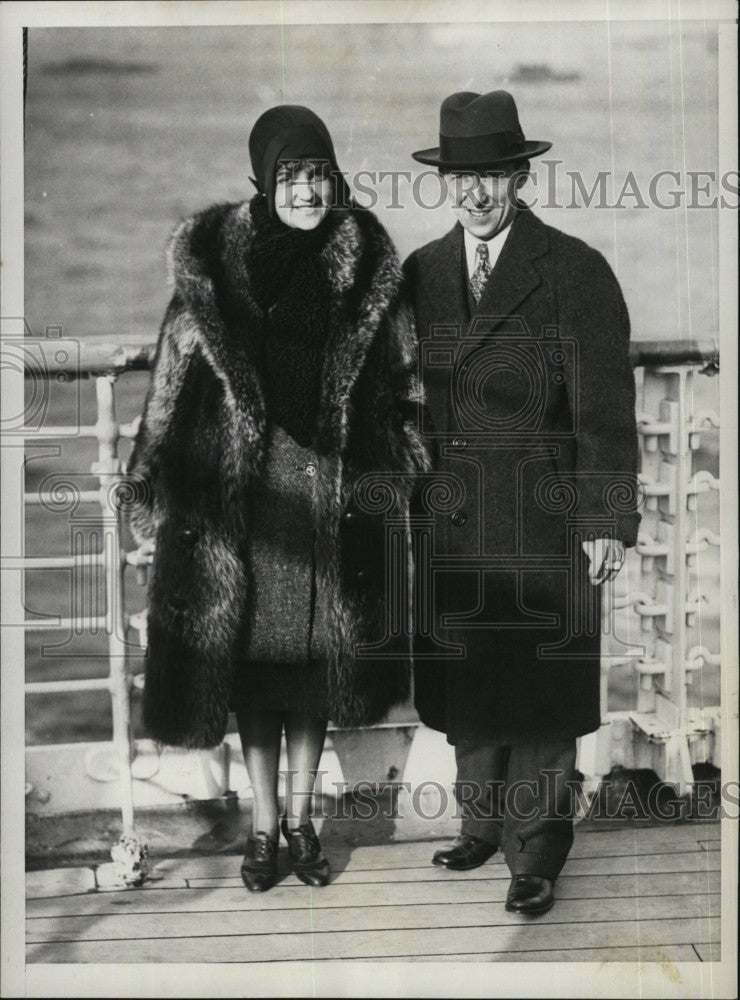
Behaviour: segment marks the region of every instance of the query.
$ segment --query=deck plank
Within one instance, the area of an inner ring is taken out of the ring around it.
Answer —
[[[60,897],[76,895],[94,891],[96,887],[95,875],[92,869],[88,867],[76,867],[26,872],[25,889],[27,899],[40,898],[47,896]]]
[[[609,948],[618,942],[622,946],[658,947],[707,942],[707,921],[686,917],[620,923],[617,928],[611,923],[580,923],[575,931],[571,923],[549,923],[518,918],[507,925],[450,928],[408,929],[385,928],[381,930],[223,936],[209,937],[154,938],[135,940],[32,944],[27,951],[28,962],[191,962],[201,955],[210,962],[288,961],[308,961],[346,959],[370,960],[376,957],[400,957],[413,954],[507,953],[509,960],[530,961],[533,954],[546,950],[563,950],[572,943],[576,932],[579,946],[586,948]]]
[[[206,929],[202,912],[187,912],[143,915],[122,913],[111,916],[70,916],[38,919],[29,924],[28,942],[83,940],[115,941],[170,937],[202,938],[227,935],[275,935],[307,932],[322,934],[344,931],[378,931],[389,928],[420,929],[500,926],[521,919],[504,911],[500,901],[495,904],[459,900],[450,904],[393,904],[344,907],[311,907],[310,900],[316,893],[310,892],[305,909],[263,911],[237,910],[214,912]],[[550,924],[614,923],[619,925],[647,920],[662,920],[690,916],[719,924],[720,894],[716,893],[683,896],[615,897],[592,900],[561,900],[557,907],[536,920],[540,927]]]
[[[204,913],[231,910],[289,910],[306,907],[359,906],[397,903],[406,905],[480,902],[499,903],[504,901],[509,881],[502,879],[455,880],[449,877],[436,877],[433,870],[429,879],[395,884],[372,882],[365,885],[334,883],[321,892],[311,892],[295,880],[279,884],[267,894],[250,894],[241,886],[202,890],[174,889],[165,891],[140,888],[121,893],[102,893],[58,900],[28,900],[27,915],[30,921],[42,918],[94,915],[103,916],[123,912],[144,915],[150,913],[195,912]],[[588,877],[564,874],[557,882],[556,892],[557,899],[602,899],[608,897],[682,896],[720,891],[720,872],[673,872],[638,875],[599,875]]]
[[[700,840],[713,849],[712,841],[719,838],[719,825],[710,823],[686,823],[660,827],[602,830],[597,827],[583,830],[576,828],[575,842],[569,856],[570,860],[608,854],[630,856],[647,853],[700,850]],[[388,867],[390,853],[394,867],[411,867],[429,865],[433,852],[448,841],[396,841],[382,845],[349,847],[338,837],[328,837],[324,844],[327,854],[349,855],[346,869],[382,869]],[[154,873],[169,877],[188,878],[202,875],[203,858],[174,858],[160,860],[154,866]],[[235,854],[212,856],[208,858],[208,874],[214,876],[233,875]]]
[[[695,962],[699,961],[693,946],[684,944],[655,947],[642,947],[568,948],[561,950],[544,950],[517,955],[513,960],[509,952],[496,952],[422,955],[417,954],[400,957],[375,957],[374,962],[390,962],[402,960],[406,962],[508,962],[514,960],[530,962],[556,962],[560,963],[585,962],[621,962],[662,963]],[[715,947],[710,945],[701,947]]]
[[[152,879],[145,887],[127,890],[94,890],[94,873],[88,868],[33,873],[29,879],[27,909],[29,962],[253,962],[358,960],[533,961],[718,961],[720,930],[720,860],[718,824],[685,824],[650,828],[607,829],[594,827],[576,832],[576,843],[556,888],[557,906],[537,920],[506,913],[503,904],[509,881],[509,871],[500,854],[474,872],[454,873],[429,864],[437,843],[424,841],[353,847],[336,834],[326,837],[326,847],[337,874],[327,889],[311,890],[286,871],[280,884],[267,894],[247,894],[238,876],[239,855],[164,860],[155,866]],[[288,866],[284,848],[279,863]]]
[[[712,871],[719,867],[719,851],[697,851],[693,851],[627,856],[597,856],[577,858],[569,858],[564,873],[589,875],[604,874],[647,874],[652,872],[695,871]],[[428,863],[423,866],[375,869],[358,869],[349,867],[337,873],[335,881],[347,884],[362,884],[374,881],[400,882],[417,880],[424,877],[424,873],[434,872],[438,878],[450,878],[456,881],[474,881],[481,878],[499,878],[508,880],[510,876],[509,869],[498,854],[492,862],[469,872],[454,872],[436,868]],[[232,874],[228,876],[193,877],[188,880],[191,888],[215,888],[219,886],[236,886],[242,883],[232,867]]]

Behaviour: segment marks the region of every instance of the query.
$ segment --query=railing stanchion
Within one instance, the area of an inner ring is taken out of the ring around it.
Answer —
[[[123,603],[125,563],[121,551],[122,526],[118,490],[121,480],[121,466],[118,454],[119,428],[116,420],[114,389],[117,376],[109,374],[96,377],[98,460],[92,470],[100,480],[99,498],[102,512],[105,561],[106,621],[108,641],[113,739],[114,749],[120,771],[122,836],[111,852],[120,877],[125,884],[137,884],[144,880],[146,848],[138,839],[135,827],[132,766],[134,748],[131,729],[130,688],[126,657],[126,640]]]

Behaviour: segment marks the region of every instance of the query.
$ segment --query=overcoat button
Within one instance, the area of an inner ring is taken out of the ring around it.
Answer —
[[[356,572],[356,578],[358,581],[365,579],[367,575],[367,572],[363,569],[360,570]]]
[[[317,466],[313,463],[308,463],[305,468],[305,471],[308,476],[311,477],[315,476],[317,472]]]
[[[188,546],[194,546],[199,537],[198,532],[192,529],[185,529],[180,532],[179,538],[182,543]]]
[[[464,448],[467,446],[467,442],[465,438],[461,437],[455,437],[452,442],[453,446],[457,448]]]
[[[467,520],[467,516],[464,512],[460,511],[455,511],[452,516],[452,523],[456,526],[463,526]]]
[[[348,521],[354,520],[356,515],[353,511],[349,510],[343,514],[343,520]]]

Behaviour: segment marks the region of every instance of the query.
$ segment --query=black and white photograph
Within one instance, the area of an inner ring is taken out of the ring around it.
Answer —
[[[737,997],[738,646],[737,305],[737,8],[730,0],[559,3],[315,0],[172,3],[3,3],[0,18],[2,72],[0,374],[2,381],[2,996],[42,997],[345,996]]]

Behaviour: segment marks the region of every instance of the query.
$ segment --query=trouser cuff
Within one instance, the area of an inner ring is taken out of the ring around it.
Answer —
[[[501,826],[490,820],[486,820],[473,818],[463,818],[460,830],[460,834],[464,836],[473,836],[484,841],[492,846],[500,847],[502,840],[502,831]]]
[[[518,852],[507,855],[506,860],[512,875],[534,875],[554,881],[558,878],[567,858],[555,859],[550,855],[546,855],[528,852]]]

